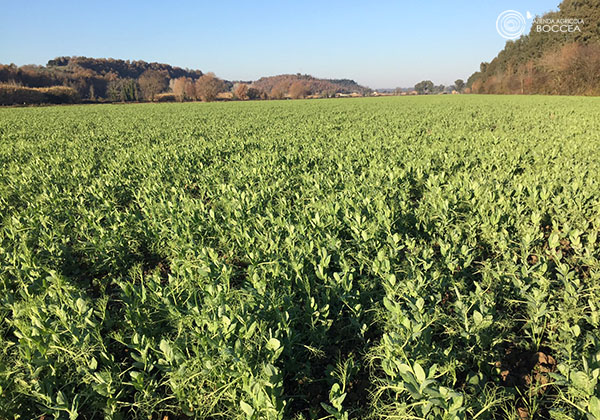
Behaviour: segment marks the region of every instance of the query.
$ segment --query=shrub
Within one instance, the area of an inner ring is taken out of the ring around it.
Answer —
[[[163,93],[155,96],[155,100],[158,102],[174,102],[177,100],[177,96],[173,93]]]
[[[30,104],[39,103],[46,103],[46,96],[37,89],[22,87],[11,85],[0,85],[0,105]]]
[[[63,86],[56,86],[44,88],[31,88],[5,84],[0,86],[0,105],[35,104],[53,103],[51,104],[74,103],[79,102],[79,96],[76,90],[72,88]]]
[[[62,86],[54,86],[46,88],[38,88],[39,91],[44,94],[46,98],[48,103],[57,104],[70,104],[79,102],[80,98],[78,92],[74,89],[70,87]]]

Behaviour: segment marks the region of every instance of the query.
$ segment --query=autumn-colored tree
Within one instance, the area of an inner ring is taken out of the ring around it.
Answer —
[[[181,102],[192,99],[196,96],[195,95],[194,83],[191,78],[186,77],[181,77],[174,80],[172,86],[173,93],[175,96],[177,101]]]
[[[167,89],[168,85],[168,73],[163,70],[146,70],[139,78],[138,82],[143,97],[147,100],[153,101],[155,96],[160,93]]]
[[[195,85],[196,95],[197,98],[205,102],[214,101],[217,97],[218,94],[226,90],[226,86],[224,82],[220,79],[215,76],[213,72],[205,74],[197,80]]]
[[[286,97],[287,91],[287,85],[286,83],[282,81],[274,86],[271,91],[269,95],[271,99],[282,99]]]
[[[185,85],[185,96],[186,98],[191,100],[196,98],[196,94],[195,83],[192,79],[188,79],[188,80]]]
[[[539,66],[547,75],[547,84],[552,88],[542,93],[583,94],[593,94],[598,92],[598,84],[600,77],[600,44],[595,44],[585,45],[578,43],[564,44],[560,49],[546,53],[542,58]]]
[[[289,89],[289,93],[292,98],[295,99],[301,99],[307,97],[310,93],[310,91],[307,85],[302,81],[298,80],[298,81],[293,82]]]
[[[176,79],[175,78],[172,82],[172,90],[178,102],[183,102],[185,98],[185,80],[184,76]]]
[[[233,91],[234,97],[239,100],[245,100],[249,99],[249,94],[248,96],[249,89],[248,85],[244,83],[236,83],[234,86]]]
[[[252,83],[253,87],[268,93],[273,98],[280,98],[286,96],[290,87],[294,82],[299,81],[305,83],[312,95],[324,97],[329,96],[335,96],[336,93],[358,93],[363,95],[369,93],[370,89],[358,85],[355,81],[347,79],[320,79],[309,75],[297,74],[283,74],[281,75],[264,77],[257,80]]]

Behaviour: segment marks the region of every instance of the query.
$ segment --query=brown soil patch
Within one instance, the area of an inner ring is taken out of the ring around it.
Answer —
[[[532,254],[528,256],[527,261],[530,265],[535,265],[539,260],[538,256]]]
[[[506,360],[502,362],[497,362],[495,365],[501,369],[500,375],[504,386],[514,387],[529,388],[530,392],[535,392],[542,395],[546,388],[542,386],[549,382],[548,373],[556,371],[556,360],[550,355],[543,352],[535,352],[512,350],[508,350]]]
[[[500,369],[500,374],[502,385],[509,387],[514,387],[520,389],[524,395],[526,393],[532,396],[540,396],[548,391],[547,385],[550,381],[549,373],[555,372],[557,361],[546,350],[536,352],[513,349],[507,349],[505,360],[496,362],[496,367]],[[530,419],[529,413],[522,399],[516,401],[516,408],[520,419]]]
[[[168,277],[171,273],[171,269],[169,264],[167,260],[155,256],[149,260],[145,261],[143,267],[143,274],[145,278],[151,275],[155,272],[157,272],[160,278],[161,284],[166,284],[168,281]]]

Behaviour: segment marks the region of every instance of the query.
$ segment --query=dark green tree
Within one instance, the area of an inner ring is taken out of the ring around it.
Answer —
[[[425,80],[427,81],[422,81],[418,83],[414,86],[415,90],[420,94],[428,94],[432,92],[434,88],[434,83],[429,80]]]
[[[140,99],[140,94],[136,79],[127,79],[116,79],[109,82],[107,90],[107,96],[110,101],[122,101],[120,102],[136,101]]]

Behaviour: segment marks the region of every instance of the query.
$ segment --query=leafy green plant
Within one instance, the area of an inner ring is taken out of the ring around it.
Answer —
[[[461,419],[542,418],[599,420],[600,271],[598,233],[600,226],[600,156],[594,135],[600,128],[598,98],[456,96],[368,98],[351,100],[113,105],[0,109],[0,418],[62,418],[349,419]]]

